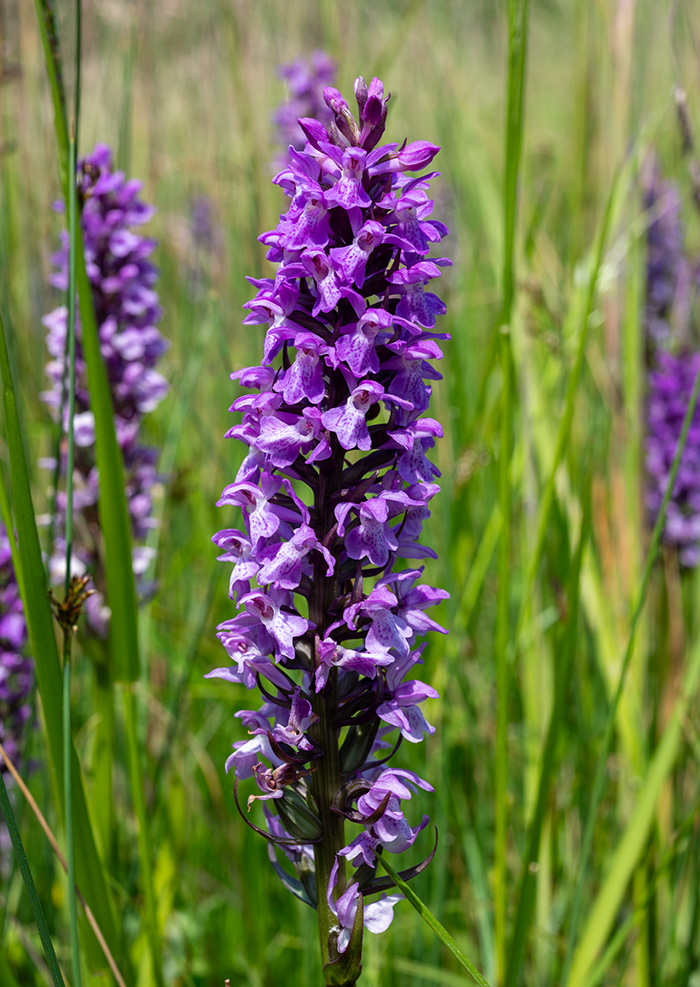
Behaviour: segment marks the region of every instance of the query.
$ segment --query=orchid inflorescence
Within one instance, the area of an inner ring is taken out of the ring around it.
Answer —
[[[32,715],[30,702],[34,679],[34,663],[27,653],[28,634],[23,608],[13,563],[9,539],[4,525],[0,522],[0,742],[11,760],[16,764],[20,761],[25,728]],[[4,761],[0,757],[0,771],[5,771]]]
[[[91,286],[102,354],[111,390],[117,440],[124,459],[127,498],[134,541],[143,542],[154,523],[152,516],[152,488],[156,478],[157,449],[144,445],[139,435],[143,416],[155,408],[167,393],[167,381],[154,369],[167,344],[155,325],[162,314],[154,287],[158,274],[149,259],[156,241],[136,234],[132,228],[148,222],[155,210],[140,199],[141,182],[112,169],[112,150],[102,143],[78,164],[78,190],[82,205],[81,224],[87,271]],[[72,554],[72,575],[93,574],[96,590],[87,600],[85,611],[90,630],[104,638],[110,614],[104,604],[102,544],[98,513],[99,480],[95,454],[95,428],[78,320],[76,327],[76,412],[74,418],[75,456],[74,479],[75,541]],[[52,387],[42,396],[56,418],[63,416],[63,431],[67,427],[68,407],[65,399],[67,310],[65,304],[44,317],[50,359],[46,369]],[[50,281],[57,288],[68,291],[69,234],[62,233],[61,249],[53,256],[56,269]],[[62,582],[65,569],[65,541],[61,525],[54,543],[50,563],[52,583]],[[142,544],[133,548],[133,566],[136,577],[144,577],[153,552]],[[58,514],[64,519],[66,507],[65,494],[57,495]],[[65,473],[66,463],[63,449],[60,472]],[[44,464],[55,468],[51,460]]]
[[[654,162],[645,189],[645,204],[650,216],[647,238],[647,272],[645,318],[645,333],[647,357],[650,365],[646,411],[646,465],[647,477],[646,504],[652,523],[656,520],[664,497],[684,419],[700,363],[700,355],[691,338],[693,301],[700,282],[700,262],[689,256],[684,246],[680,212],[681,200],[677,186],[662,179]],[[680,565],[694,568],[700,561],[700,410],[698,406],[691,422],[678,473],[668,506],[663,536],[665,542],[677,549]]]
[[[262,365],[236,371],[230,376],[253,393],[237,398],[230,409],[243,417],[227,434],[248,446],[243,464],[217,503],[242,508],[243,528],[226,528],[213,537],[223,560],[233,563],[229,591],[240,612],[218,626],[218,635],[233,664],[208,674],[262,691],[265,701],[259,710],[236,713],[252,736],[236,743],[225,767],[235,770],[236,781],[253,777],[260,790],[248,802],[263,801],[267,823],[273,865],[288,888],[318,910],[322,955],[329,968],[345,963],[346,974],[329,982],[356,982],[363,926],[376,933],[389,927],[398,895],[383,895],[394,883],[378,876],[378,854],[409,849],[429,818],[410,826],[401,809],[417,788],[433,791],[415,772],[386,765],[402,739],[414,744],[433,731],[420,707],[437,692],[413,677],[424,650],[418,640],[430,629],[446,633],[425,611],[449,595],[420,582],[424,566],[408,567],[397,560],[436,558],[434,550],[418,543],[440,473],[427,456],[443,429],[427,415],[432,381],[441,378],[430,362],[442,358],[436,322],[445,304],[425,287],[451,261],[426,255],[449,231],[431,217],[429,182],[437,173],[411,177],[430,164],[440,148],[426,141],[382,144],[389,97],[379,79],[355,81],[358,121],[337,89],[325,88],[323,97],[333,116],[329,127],[312,117],[299,120],[307,142],[301,152],[290,146],[286,165],[274,180],[291,200],[276,229],[259,237],[277,268],[274,278],[248,279],[256,289],[243,324],[267,326]],[[280,846],[297,871],[294,878],[276,860],[274,846]],[[346,821],[356,829],[351,838],[345,836]]]

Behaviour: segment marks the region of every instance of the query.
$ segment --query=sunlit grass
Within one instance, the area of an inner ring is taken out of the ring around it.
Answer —
[[[243,452],[222,434],[232,424],[230,371],[259,360],[263,332],[240,324],[252,277],[269,272],[257,235],[273,226],[284,201],[270,181],[275,150],[271,113],[284,94],[275,66],[319,46],[339,60],[339,86],[379,71],[391,92],[388,139],[428,139],[441,144],[435,215],[452,229],[444,249],[455,261],[437,288],[448,307],[443,329],[452,334],[433,401],[446,433],[436,455],[445,482],[426,539],[440,554],[428,567],[429,581],[452,593],[435,617],[453,630],[427,647],[425,676],[442,694],[425,711],[438,730],[423,750],[400,750],[401,766],[417,768],[437,788],[431,809],[417,798],[417,812],[430,811],[441,834],[436,859],[414,888],[492,985],[504,981],[497,950],[512,944],[521,888],[530,882],[534,899],[512,983],[560,985],[597,758],[622,662],[649,542],[642,502],[644,228],[637,189],[639,163],[651,144],[685,195],[689,242],[700,243],[677,132],[670,84],[684,83],[696,122],[700,104],[686,11],[672,21],[656,4],[531,3],[511,323],[513,456],[500,503],[502,379],[497,343],[503,307],[507,11],[486,3],[187,3],[85,5],[80,152],[105,140],[159,209],[148,231],[157,236],[169,396],[147,422],[150,440],[164,449],[155,597],[140,615],[141,677],[135,687],[141,774],[150,829],[150,865],[166,985],[318,983],[315,917],[281,887],[268,864],[266,847],[239,819],[222,765],[241,729],[233,714],[251,703],[246,691],[201,677],[221,662],[213,627],[230,615],[226,567],[216,563],[210,536],[225,523],[214,503],[234,474]],[[571,983],[685,984],[700,963],[699,836],[688,820],[697,804],[697,579],[668,554],[655,566],[615,727],[591,854],[581,880],[582,908]],[[46,279],[62,220],[49,207],[62,194],[48,85],[33,10],[21,4],[7,32],[9,57],[23,72],[2,86],[1,298],[35,509],[46,513],[51,499],[36,459],[52,450],[52,424],[40,400],[45,359],[41,316],[58,302]],[[146,987],[152,980],[134,811],[123,714],[119,702],[113,761],[117,839],[104,902],[113,901],[132,983]],[[402,905],[388,934],[366,938],[363,984],[455,984],[458,966],[408,905]],[[33,818],[18,806],[22,834],[60,960],[68,965],[67,889]],[[40,983],[38,937],[16,873],[2,886],[3,952],[18,984]],[[96,726],[91,667],[78,636],[74,669],[74,735],[89,805],[97,790],[91,768]],[[51,771],[59,732],[46,699],[42,727],[33,733],[28,754],[39,763],[28,782],[57,831],[62,827]],[[50,691],[59,682],[37,558],[29,574],[37,617],[33,647]],[[535,810],[547,727],[554,709],[559,718],[536,866],[526,856],[528,826]],[[508,577],[506,695],[496,693],[499,548],[506,506],[511,534],[499,568]],[[209,195],[218,232],[213,252],[197,250],[187,228],[192,197]],[[622,183],[586,318],[596,239],[618,169]],[[495,786],[497,702],[504,702],[507,787]],[[0,456],[7,489],[18,436],[5,411]],[[17,534],[31,528],[23,487],[11,491]],[[69,4],[58,10],[67,65],[73,53]],[[504,929],[495,933],[496,882],[505,889]],[[590,486],[590,531],[580,561],[577,553]],[[572,417],[556,464],[557,437],[568,412]],[[571,670],[563,687],[558,678],[571,646]],[[496,816],[505,821],[505,838],[496,843]]]

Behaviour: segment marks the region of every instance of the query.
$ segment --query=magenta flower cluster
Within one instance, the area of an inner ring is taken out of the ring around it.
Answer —
[[[662,503],[700,360],[700,354],[690,348],[693,300],[699,284],[700,264],[685,251],[680,214],[680,197],[677,187],[661,179],[658,168],[653,167],[645,192],[645,202],[650,218],[647,236],[647,273],[645,319],[647,357],[651,367],[648,377],[645,444],[647,480],[646,504],[652,524],[656,520]],[[663,536],[666,543],[676,547],[681,566],[694,567],[700,562],[700,407],[691,423],[679,470],[668,507]]]
[[[112,152],[108,146],[100,144],[78,164],[78,189],[82,204],[81,222],[87,270],[91,286],[102,353],[111,388],[117,438],[124,457],[128,503],[134,540],[143,541],[153,523],[151,490],[156,478],[157,449],[142,444],[140,433],[143,416],[155,408],[167,392],[168,384],[155,367],[167,344],[155,325],[162,315],[155,287],[157,272],[149,259],[156,242],[133,231],[151,218],[155,209],[140,200],[141,183],[112,168]],[[108,619],[102,592],[101,540],[98,513],[99,480],[95,457],[95,431],[78,322],[76,363],[75,474],[76,541],[73,549],[74,573],[91,572],[97,592],[89,598],[85,608],[90,629],[104,637]],[[51,385],[43,397],[57,420],[63,413],[63,427],[67,428],[67,403],[65,399],[67,309],[65,304],[44,317],[50,360],[45,368]],[[61,249],[52,257],[56,268],[50,282],[65,293],[68,287],[68,234],[62,233]],[[60,583],[65,569],[65,543],[60,530],[51,557],[52,580]],[[151,561],[148,548],[137,545],[133,553],[134,572],[141,577]],[[58,496],[58,511],[65,513],[65,497]],[[65,455],[61,465],[65,472]]]
[[[306,142],[305,136],[298,122],[299,118],[310,117],[315,118],[325,125],[330,125],[333,118],[332,112],[325,102],[323,96],[324,88],[334,83],[336,70],[335,62],[323,51],[315,50],[308,59],[299,59],[281,66],[278,73],[286,82],[288,89],[288,99],[278,107],[273,117],[280,144],[286,149],[290,144],[297,150],[303,150]]]
[[[419,538],[441,475],[429,457],[442,426],[427,413],[444,335],[434,330],[445,306],[427,287],[451,261],[427,256],[449,231],[432,217],[429,183],[436,173],[413,176],[430,164],[440,148],[426,141],[381,144],[389,97],[376,77],[368,86],[361,77],[354,84],[360,118],[356,120],[339,91],[327,87],[323,96],[334,117],[328,127],[311,117],[299,120],[307,141],[302,152],[290,147],[287,166],[274,178],[290,201],[276,229],[259,237],[277,268],[274,277],[250,280],[256,291],[243,324],[266,328],[263,364],[230,375],[251,392],[232,402],[242,421],[227,432],[248,448],[235,480],[225,488],[218,504],[242,509],[241,523],[213,536],[222,560],[231,563],[230,594],[240,611],[217,628],[231,663],[208,674],[263,691],[265,702],[259,710],[237,713],[251,738],[236,742],[226,765],[239,779],[254,778],[266,810],[270,840],[281,843],[297,871],[296,880],[275,865],[286,884],[304,900],[333,916],[336,953],[347,949],[360,898],[391,885],[376,876],[378,853],[408,850],[428,821],[427,815],[412,826],[402,810],[417,788],[433,791],[416,773],[384,763],[402,739],[414,745],[433,732],[420,706],[438,693],[417,678],[426,631],[446,632],[425,612],[449,595],[422,582],[422,559],[437,557]],[[375,933],[390,925],[395,895],[364,904],[364,926]],[[343,835],[346,822],[355,828],[351,839]],[[346,881],[346,863],[356,869]]]
[[[32,715],[30,701],[34,681],[33,660],[27,656],[27,631],[22,604],[13,565],[9,540],[4,526],[0,521],[0,742],[13,762],[17,764],[21,753],[25,728]],[[5,771],[4,764],[0,758],[0,770]]]

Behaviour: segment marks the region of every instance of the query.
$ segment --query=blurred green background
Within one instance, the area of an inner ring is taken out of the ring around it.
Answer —
[[[349,97],[354,77],[379,75],[392,93],[386,138],[438,142],[435,216],[452,230],[443,251],[455,261],[437,288],[448,308],[441,329],[452,334],[430,412],[446,426],[436,457],[445,481],[425,539],[440,554],[425,576],[452,594],[436,616],[452,633],[429,641],[424,678],[442,693],[425,711],[438,732],[418,749],[403,744],[397,763],[418,770],[437,790],[413,798],[409,819],[428,811],[441,836],[435,862],[414,886],[492,984],[504,982],[494,921],[494,881],[504,880],[509,940],[520,900],[518,889],[557,677],[570,637],[575,649],[558,716],[559,735],[534,878],[536,901],[517,983],[560,985],[584,827],[599,747],[627,640],[649,538],[643,507],[643,456],[645,231],[638,172],[652,148],[682,191],[688,244],[700,241],[671,89],[686,88],[692,121],[699,120],[698,11],[692,4],[625,0],[531,0],[512,321],[514,447],[510,483],[510,588],[507,711],[506,872],[497,877],[495,835],[497,544],[502,528],[497,496],[502,379],[497,352],[502,296],[508,26],[505,5],[486,2],[283,2],[232,0],[84,3],[81,153],[100,141],[113,145],[118,165],[144,182],[143,196],[159,210],[144,232],[158,238],[162,332],[171,344],[162,369],[172,390],[147,423],[150,440],[163,448],[155,596],[141,616],[144,671],[138,688],[158,911],[166,985],[305,985],[319,982],[315,916],[282,888],[268,864],[266,846],[238,817],[223,766],[232,742],[245,736],[233,713],[256,702],[244,689],[202,677],[223,661],[214,626],[231,615],[227,566],[216,563],[211,535],[234,519],[213,505],[242,458],[242,449],[222,436],[234,421],[227,409],[238,391],[227,374],[261,359],[263,330],[241,326],[242,304],[253,294],[244,277],[271,273],[257,236],[275,225],[285,199],[271,181],[276,145],[271,113],[286,96],[277,66],[322,47],[338,62],[337,86]],[[583,875],[583,911],[571,984],[700,984],[700,828],[698,822],[700,723],[686,671],[697,651],[699,582],[666,550],[655,567],[617,720],[591,856]],[[52,425],[40,398],[46,357],[41,316],[61,302],[46,281],[63,219],[50,208],[60,194],[51,105],[36,20],[30,3],[2,3],[1,277],[38,513],[48,510],[47,479],[35,462],[51,451]],[[458,984],[464,976],[408,904],[402,904],[388,934],[366,937],[363,985]],[[146,951],[133,816],[119,731],[113,757],[120,829],[111,880],[138,985],[153,982]],[[556,474],[540,564],[527,576],[582,326],[595,240],[617,170],[621,170],[562,462]],[[45,983],[45,967],[18,874],[2,886],[2,950],[18,985]],[[60,958],[68,962],[65,881],[37,824],[20,799],[21,830]],[[74,733],[90,796],[95,717],[89,663],[77,654]],[[59,832],[39,729],[31,736],[29,785]],[[193,206],[206,195],[214,232],[209,246],[195,242],[190,225]],[[72,8],[58,3],[68,94],[72,93]],[[590,533],[578,579],[574,561],[588,489]],[[415,862],[430,849],[427,833],[415,849]]]

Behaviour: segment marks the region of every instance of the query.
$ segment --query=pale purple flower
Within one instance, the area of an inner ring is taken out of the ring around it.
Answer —
[[[384,766],[381,760],[401,738],[415,744],[434,731],[421,708],[438,693],[415,677],[426,632],[445,630],[425,612],[448,595],[421,582],[423,570],[403,568],[397,560],[435,557],[435,550],[419,541],[440,474],[430,457],[442,426],[426,415],[446,335],[433,330],[444,303],[426,288],[450,261],[427,254],[448,232],[433,216],[428,184],[435,175],[412,175],[430,164],[439,149],[428,141],[382,144],[389,97],[379,79],[355,84],[359,115],[356,120],[340,91],[327,86],[323,97],[332,119],[300,119],[306,143],[290,149],[275,180],[289,200],[276,229],[261,235],[275,277],[249,279],[257,294],[245,304],[244,325],[265,327],[262,364],[232,374],[249,391],[230,406],[243,419],[226,433],[248,446],[243,465],[218,502],[229,518],[232,507],[241,511],[213,540],[232,569],[229,588],[239,612],[220,623],[217,631],[231,663],[209,675],[263,691],[266,699],[259,716],[245,714],[251,738],[236,742],[228,764],[241,780],[254,778],[265,805],[269,839],[280,842],[298,877],[277,868],[287,886],[306,902],[331,912],[337,935],[328,945],[328,960],[350,948],[352,926],[362,897],[365,928],[378,932],[389,926],[397,896],[377,898],[377,853],[410,850],[428,822],[427,815],[408,821],[401,806],[417,788],[433,791],[418,775]],[[331,839],[320,819],[331,810],[360,832]],[[345,865],[358,867],[355,878],[345,879]]]
[[[154,525],[152,491],[157,479],[157,450],[141,442],[141,419],[158,405],[168,391],[168,383],[155,368],[168,345],[156,327],[162,313],[154,287],[159,273],[149,260],[156,242],[133,231],[151,218],[155,210],[139,198],[141,183],[112,168],[112,150],[100,143],[78,166],[78,193],[83,201],[81,222],[86,264],[91,287],[101,349],[111,390],[116,434],[123,457],[128,505],[134,542],[143,542]],[[96,465],[94,416],[91,409],[80,322],[76,323],[76,409],[74,420],[76,451],[74,475],[74,510],[84,514],[84,524],[77,525],[72,560],[74,573],[91,572],[96,590],[85,606],[88,627],[100,636],[106,636],[109,614],[101,595],[104,586],[102,544],[96,510],[99,494],[99,478]],[[57,420],[63,412],[63,429],[67,429],[67,404],[61,409],[66,360],[67,309],[64,304],[44,317],[47,348],[51,358],[46,366],[51,388],[41,396]],[[61,234],[61,248],[53,257],[55,269],[50,282],[64,293],[68,286],[68,233]],[[136,543],[132,562],[142,594],[148,590],[142,578],[150,562],[149,549]],[[58,582],[65,567],[61,518],[50,562],[50,571]],[[58,511],[65,512],[65,495],[57,498]],[[65,472],[65,454],[60,463]]]
[[[34,662],[27,654],[28,637],[22,602],[13,565],[10,544],[4,525],[0,521],[0,741],[13,763],[18,765],[22,752],[25,732],[32,717],[31,699],[34,679]],[[6,769],[4,763],[0,757],[0,770],[4,773]]]

